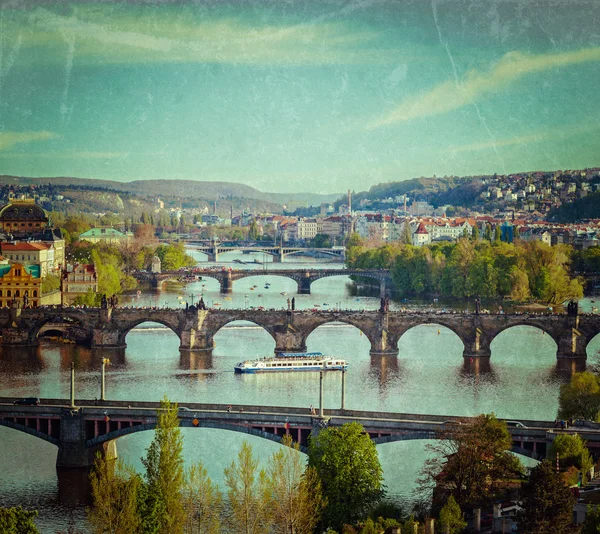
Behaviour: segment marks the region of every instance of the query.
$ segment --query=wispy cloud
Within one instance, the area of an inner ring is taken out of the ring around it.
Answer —
[[[0,132],[0,151],[9,149],[18,144],[24,143],[28,143],[36,141],[51,140],[60,137],[58,134],[48,131],[15,132],[11,131]]]
[[[79,59],[107,63],[134,62],[189,62],[253,64],[328,64],[343,62],[376,61],[380,51],[361,46],[374,37],[369,32],[352,30],[339,21],[282,25],[259,25],[232,18],[208,19],[163,13],[158,24],[155,18],[143,13],[136,16],[114,16],[111,11],[80,8],[70,16],[61,15],[40,6],[29,14],[27,24],[37,31],[29,33],[22,46],[54,48],[64,46],[65,40],[76,39],[75,55]],[[151,27],[151,32],[143,29]]]
[[[484,150],[516,145],[523,145],[540,142],[548,139],[547,133],[535,133],[533,134],[502,139],[492,140],[449,147],[445,152],[467,152]]]
[[[369,130],[392,124],[405,122],[413,119],[443,114],[479,100],[483,97],[498,92],[517,80],[529,74],[590,62],[600,61],[600,48],[588,48],[577,51],[548,54],[531,55],[519,52],[512,52],[505,54],[489,72],[482,72],[473,69],[466,75],[463,80],[443,82],[427,92],[418,96],[405,100],[395,109],[368,125]]]
[[[131,154],[128,152],[113,152],[79,151],[73,152],[21,152],[17,152],[0,154],[0,157],[5,157],[26,158],[30,159],[35,158],[62,159],[98,159],[103,160],[122,159],[126,158]]]

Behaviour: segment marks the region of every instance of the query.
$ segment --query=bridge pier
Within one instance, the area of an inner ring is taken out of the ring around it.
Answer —
[[[558,346],[557,353],[557,359],[562,360],[587,360],[587,345],[588,341],[586,336],[578,328],[574,327],[569,329],[556,340]]]
[[[94,463],[97,451],[110,459],[117,459],[116,440],[111,440],[94,447],[86,447],[86,441],[85,422],[83,414],[83,409],[71,409],[65,408],[61,410],[60,421],[60,439],[56,464],[56,468],[69,469],[90,468]]]
[[[302,333],[293,328],[291,325],[287,325],[284,329],[274,331],[273,334],[276,344],[275,353],[284,352],[307,352],[306,341]]]
[[[225,275],[219,278],[220,286],[220,294],[231,294],[233,291],[233,284],[231,272],[227,272]]]
[[[398,337],[384,328],[377,333],[376,337],[370,337],[371,344],[370,355],[375,356],[375,355],[384,356],[395,356],[399,354],[398,343]]]
[[[191,328],[180,331],[180,344],[179,351],[212,351],[215,346],[213,337],[209,334],[199,329]]]
[[[25,346],[36,346],[40,343],[37,338],[33,339],[34,340],[30,339],[29,330],[22,330],[18,328],[6,328],[2,330],[2,346],[22,347]]]
[[[304,274],[300,279],[298,283],[298,294],[302,294],[309,295],[311,292],[311,285],[312,281],[311,277],[309,273],[304,273]]]

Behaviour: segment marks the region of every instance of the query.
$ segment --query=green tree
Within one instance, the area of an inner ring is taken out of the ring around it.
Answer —
[[[44,278],[42,280],[42,294],[49,293],[60,289],[61,283],[60,279],[57,275],[49,274]]]
[[[580,534],[600,534],[600,506],[587,505],[586,514],[584,522],[583,522]]]
[[[248,233],[248,239],[252,241],[256,241],[258,239],[259,235],[259,228],[257,223],[255,219],[253,219],[250,224],[249,226]]]
[[[452,494],[462,510],[479,505],[496,497],[503,481],[521,473],[522,469],[519,461],[509,452],[512,446],[512,439],[504,422],[497,419],[494,414],[484,414],[467,423],[459,425],[451,425],[440,432],[440,440],[426,447],[435,454],[426,461],[419,480],[422,490],[428,491],[441,484],[447,493]],[[439,507],[443,504],[438,502],[433,504]]]
[[[492,239],[492,229],[490,224],[486,222],[485,227],[484,233],[484,237],[487,241],[491,241]]]
[[[180,242],[172,244],[167,244],[159,245],[154,253],[161,259],[161,267],[163,271],[177,270],[183,267],[192,266],[196,264],[195,260],[190,256],[186,254],[183,242]]]
[[[38,511],[29,511],[20,507],[4,508],[0,508],[0,532],[3,534],[39,534],[39,531],[35,525],[33,519],[38,515]]]
[[[217,534],[221,531],[220,516],[222,509],[222,496],[217,486],[213,484],[202,463],[192,465],[186,474],[182,492],[183,504],[185,512],[185,534]]]
[[[501,240],[501,229],[500,225],[496,225],[494,229],[494,242],[500,242]]]
[[[411,227],[407,220],[404,221],[400,240],[402,244],[407,245],[411,245],[413,244]]]
[[[228,532],[244,534],[256,534],[269,532],[271,523],[272,497],[267,478],[266,472],[262,470],[258,471],[258,461],[253,457],[252,448],[245,440],[238,454],[238,463],[234,462],[224,470],[230,515],[226,519],[228,527]]]
[[[316,437],[309,440],[309,465],[315,468],[320,478],[327,503],[324,514],[324,525],[339,529],[345,523],[351,523],[364,518],[372,507],[378,503],[383,496],[383,472],[378,457],[376,447],[359,423],[354,422],[322,430]]]
[[[154,437],[142,461],[146,471],[145,480],[147,487],[146,501],[148,505],[146,511],[150,509],[159,534],[177,534],[183,532],[185,517],[182,499],[182,494],[184,481],[183,458],[182,450],[183,440],[179,426],[178,405],[172,403],[165,397],[160,403],[157,416],[158,419]]]
[[[441,526],[446,534],[457,534],[465,529],[468,523],[464,519],[460,507],[452,495],[450,495],[446,504],[442,508],[439,515],[439,521]]]
[[[479,240],[479,229],[477,225],[475,225],[472,229],[472,231],[471,236],[473,241],[478,242]]]
[[[578,532],[572,523],[573,507],[575,500],[570,490],[564,483],[560,474],[556,472],[552,462],[544,461],[532,469],[529,479],[521,488],[521,509],[517,514],[519,532],[526,534],[546,534],[550,532],[554,534],[564,534]]]
[[[326,503],[322,494],[321,482],[314,468],[306,466],[299,449],[299,444],[292,442],[292,438],[288,435],[283,438],[283,446],[270,457],[267,482],[272,499],[272,517],[273,521],[272,532],[280,534],[311,534],[320,520],[322,512]]]
[[[127,534],[138,530],[141,522],[137,506],[138,494],[141,484],[141,480],[131,467],[126,466],[120,461],[108,460],[103,456],[98,454],[90,475],[90,481],[93,505],[88,511],[88,518],[94,534]]]
[[[593,421],[597,421],[600,408],[600,379],[593,373],[586,371],[581,373],[574,373],[571,378],[569,383],[561,386],[559,394],[559,403],[558,416],[563,419],[580,418]]]
[[[561,469],[567,469],[573,466],[581,472],[581,479],[582,485],[586,485],[588,478],[588,474],[593,465],[593,461],[589,451],[586,446],[586,442],[577,434],[573,435],[562,434],[557,436],[551,444],[549,448],[547,457],[553,459],[558,455],[559,462]],[[572,482],[577,484],[577,479]]]

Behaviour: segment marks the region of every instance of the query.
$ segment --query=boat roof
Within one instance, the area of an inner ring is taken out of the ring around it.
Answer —
[[[276,354],[276,357],[287,357],[285,358],[294,357],[302,358],[311,357],[319,357],[323,356],[323,354],[319,352],[303,352],[299,353],[293,352],[295,353],[285,352],[281,352]]]

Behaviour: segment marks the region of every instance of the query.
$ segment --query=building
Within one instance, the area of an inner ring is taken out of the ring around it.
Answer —
[[[420,222],[418,228],[414,233],[412,237],[413,237],[413,246],[422,246],[430,243],[431,241],[430,236],[422,221]]]
[[[316,219],[312,218],[300,218],[297,223],[297,239],[302,240],[309,240],[314,238],[317,234],[318,224]]]
[[[115,244],[126,243],[133,240],[133,235],[131,232],[123,233],[111,227],[95,227],[79,235],[79,240],[86,241],[93,243],[103,242],[106,243]]]
[[[91,289],[96,294],[98,290],[98,284],[96,271],[94,264],[76,264],[69,267],[63,271],[63,276],[61,281],[62,305],[71,305],[77,296],[85,295]]]
[[[41,284],[40,269],[39,265],[24,265],[20,263],[14,263],[11,265],[0,265],[0,307],[39,307],[41,299]]]
[[[41,231],[47,227],[49,223],[49,219],[44,210],[35,203],[34,199],[21,199],[12,201],[0,208],[0,228],[6,232],[18,237]]]
[[[55,270],[55,251],[53,246],[45,243],[37,242],[7,242],[0,244],[1,254],[12,263],[17,262],[26,265],[39,265],[42,278],[45,277],[50,273],[51,275]]]

